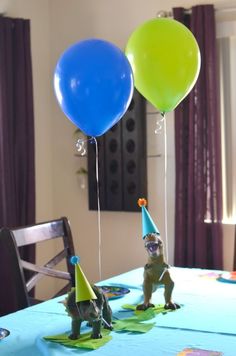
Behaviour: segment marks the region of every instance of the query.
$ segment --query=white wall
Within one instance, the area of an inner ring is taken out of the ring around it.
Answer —
[[[169,10],[174,6],[181,6],[188,7],[193,4],[205,3],[205,1],[177,1],[166,0],[164,4],[159,0],[121,0],[117,1],[111,0],[39,0],[0,0],[0,8],[10,16],[31,18],[32,56],[33,66],[36,150],[36,166],[37,222],[64,215],[70,218],[74,239],[77,254],[81,255],[81,264],[85,273],[91,282],[99,279],[98,268],[98,240],[97,213],[88,211],[87,189],[81,190],[76,172],[80,166],[86,166],[86,158],[75,158],[75,143],[74,132],[75,128],[62,113],[57,105],[52,86],[53,71],[59,55],[71,44],[85,38],[92,37],[98,37],[111,41],[120,47],[124,48],[130,34],[138,25],[147,20],[154,17],[159,10]],[[102,212],[101,216],[102,240],[102,279],[142,265],[146,262],[146,257],[141,236],[141,217],[139,213],[128,213]],[[155,121],[148,116],[148,154],[160,154],[160,158],[148,158],[148,186],[149,210],[163,237],[165,237],[164,190],[164,156],[163,133],[159,136],[155,136],[153,132]],[[173,114],[167,115],[168,163],[168,219],[169,262],[173,263],[174,201],[174,195]],[[44,259],[48,253],[56,248],[54,245],[38,252],[38,260]],[[219,6],[236,5],[236,1],[218,1],[213,2]],[[53,283],[48,283],[47,290],[41,290],[41,294],[48,295],[48,290],[54,288]]]

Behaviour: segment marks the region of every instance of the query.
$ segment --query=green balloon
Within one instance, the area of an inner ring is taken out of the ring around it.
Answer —
[[[135,86],[139,92],[159,110],[164,113],[171,111],[187,96],[195,84],[199,74],[201,61],[199,48],[195,38],[190,30],[185,26],[176,20],[165,18],[157,18],[144,23],[133,32],[128,41],[125,51],[133,70]]]

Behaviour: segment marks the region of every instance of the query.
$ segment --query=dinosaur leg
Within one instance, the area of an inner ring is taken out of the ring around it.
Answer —
[[[72,321],[71,326],[72,332],[69,336],[70,339],[74,340],[79,338],[80,336],[80,327],[82,322],[81,319],[77,318],[72,318]]]
[[[102,321],[101,317],[100,319],[92,322],[92,328],[93,328],[91,336],[92,339],[97,339],[102,338],[101,331]]]
[[[151,307],[154,307],[154,304],[151,303],[152,290],[153,290],[152,282],[148,279],[144,279],[143,286],[144,299],[144,303],[137,306],[136,309],[139,310],[145,310]]]
[[[163,283],[165,287],[164,291],[165,305],[165,309],[170,309],[174,310],[179,308],[181,307],[177,304],[172,302],[172,292],[174,287],[174,283],[170,276],[169,271],[166,271],[161,282]]]

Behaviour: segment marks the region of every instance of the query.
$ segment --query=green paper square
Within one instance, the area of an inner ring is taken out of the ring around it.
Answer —
[[[144,321],[152,319],[156,316],[155,310],[151,308],[148,309],[140,313],[135,313],[138,320],[140,321]]]
[[[52,336],[48,336],[44,337],[45,340],[61,344],[65,346],[73,347],[90,349],[94,350],[104,345],[113,338],[109,335],[110,331],[103,328],[102,333],[103,337],[100,339],[91,339],[91,332],[85,333],[86,334],[81,334],[80,338],[75,340],[71,340],[68,336],[68,334],[61,334]]]
[[[136,321],[132,321],[120,320],[114,326],[114,330],[117,331],[125,331],[136,332],[145,333],[152,329],[155,324],[156,323],[141,323]]]
[[[136,310],[137,305],[134,305],[126,304],[121,307],[124,309],[133,310],[135,315],[141,315],[146,312],[151,310],[152,311],[157,315],[157,314],[170,312],[174,310],[169,309],[165,309],[163,304],[158,304],[153,308],[149,308],[146,310],[145,311],[141,310]]]

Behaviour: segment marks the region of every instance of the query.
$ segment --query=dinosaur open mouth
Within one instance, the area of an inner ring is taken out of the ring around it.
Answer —
[[[156,253],[158,248],[158,243],[154,242],[150,242],[146,243],[145,247],[146,247],[148,251],[152,254]]]

